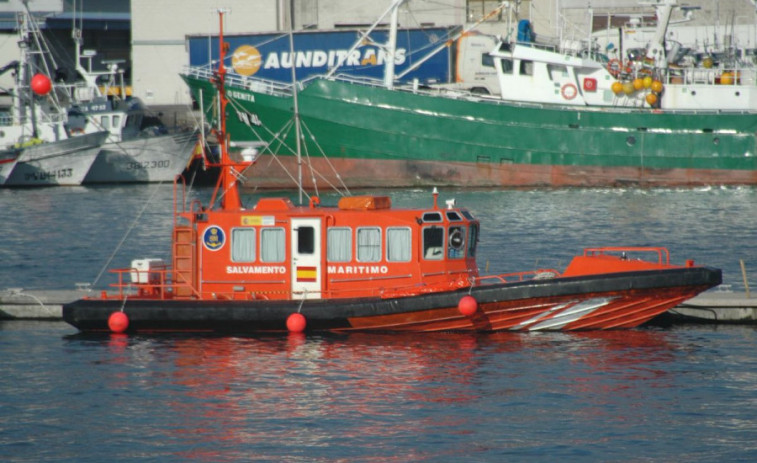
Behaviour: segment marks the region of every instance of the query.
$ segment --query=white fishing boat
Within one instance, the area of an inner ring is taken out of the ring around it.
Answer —
[[[55,185],[68,186],[80,185],[89,171],[102,146],[109,133],[102,131],[76,137],[72,137],[54,142],[32,144],[18,149],[6,151],[6,155],[15,156],[15,160],[8,163],[9,168],[6,174],[4,167],[0,167],[0,181],[4,180],[4,186],[51,186]]]
[[[39,28],[27,10],[18,16],[20,61],[11,63],[5,68],[15,70],[14,88],[9,91],[13,101],[5,116],[0,119],[0,186],[13,186],[79,185],[87,174],[108,134],[106,131],[97,131],[82,137],[72,137],[67,127],[67,118],[64,102],[65,90],[54,84],[48,76],[52,75],[49,49],[41,37]]]
[[[518,38],[506,37],[498,41],[490,53],[499,80],[500,98],[507,101],[574,106],[644,108],[666,110],[699,110],[737,112],[757,112],[757,71],[754,67],[737,61],[723,62],[714,67],[711,61],[689,66],[665,49],[665,38],[672,12],[679,6],[676,0],[665,0],[655,5],[656,31],[644,50],[607,56],[593,43],[565,40],[557,45],[557,41],[542,38],[536,42],[527,31],[531,24],[526,20],[520,21]]]
[[[129,96],[123,81],[123,73],[116,62],[111,62],[107,71],[92,71],[91,62],[96,53],[90,49],[82,53],[81,33],[75,33],[76,43],[76,68],[83,81],[77,83],[71,92],[72,104],[68,114],[68,128],[74,133],[92,133],[103,129],[109,133],[107,141],[83,182],[90,183],[171,182],[176,176],[181,174],[191,161],[197,140],[197,130],[169,131],[159,119],[151,113],[141,100]],[[86,67],[82,65],[82,58],[89,62]]]

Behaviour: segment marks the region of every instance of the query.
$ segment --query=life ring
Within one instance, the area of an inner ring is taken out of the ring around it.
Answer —
[[[577,87],[571,83],[566,83],[561,88],[561,94],[564,99],[568,100],[572,100],[577,96],[578,92]]]

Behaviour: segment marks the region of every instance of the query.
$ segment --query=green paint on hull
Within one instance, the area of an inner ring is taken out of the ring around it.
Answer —
[[[757,113],[658,112],[617,108],[592,110],[564,107],[523,105],[494,101],[459,99],[387,89],[340,81],[314,80],[297,95],[304,129],[315,137],[320,149],[306,136],[305,152],[318,157],[321,149],[329,158],[374,161],[398,161],[426,163],[500,167],[506,166],[566,169],[576,176],[585,168],[606,171],[616,169],[649,171],[658,183],[680,184],[693,183],[757,183]],[[293,101],[291,95],[274,95],[233,87],[233,97],[227,128],[233,140],[271,139],[259,126],[257,136],[244,121],[257,118],[272,132],[288,126],[285,139],[288,146],[294,146],[294,130],[291,126]],[[212,108],[213,87],[207,80],[183,76],[196,99],[201,88],[206,108]],[[578,182],[553,178],[555,184],[573,184]],[[277,149],[279,155],[292,155],[291,149]],[[527,178],[511,184],[528,184]],[[561,169],[550,175],[560,177]],[[500,183],[510,183],[505,175]]]

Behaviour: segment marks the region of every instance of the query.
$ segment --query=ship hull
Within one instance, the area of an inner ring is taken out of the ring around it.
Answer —
[[[469,289],[433,293],[401,298],[358,298],[354,299],[225,301],[117,299],[83,299],[63,306],[63,320],[83,331],[109,331],[108,320],[112,312],[123,311],[129,319],[128,332],[157,332],[162,331],[232,333],[284,332],[289,315],[298,312],[305,317],[308,331],[411,331],[424,332],[450,330],[461,331],[563,331],[632,328],[644,323],[689,298],[722,282],[720,270],[696,267],[573,277],[476,286]],[[478,309],[473,315],[465,316],[457,309],[461,298],[470,294],[478,301]]]
[[[80,185],[90,169],[108,134],[105,131],[68,138],[64,140],[28,146],[21,149],[14,164],[8,162],[8,167],[0,174],[0,178],[5,178],[4,186],[73,186]]]
[[[316,78],[297,94],[305,141],[303,149],[317,174],[303,176],[307,185],[315,178],[344,183],[350,187],[447,185],[466,186],[596,186],[635,184],[651,185],[757,184],[757,115],[753,113],[673,112],[616,108],[598,110],[540,105],[522,105],[486,99],[453,98]],[[271,142],[272,154],[262,154],[255,169],[258,177],[250,186],[276,188],[291,185],[290,174],[296,171],[291,96],[279,91],[269,92],[265,86],[242,85],[232,80],[226,84],[233,102],[226,128],[235,141],[269,141],[273,132],[284,140],[286,147]],[[197,100],[202,94],[203,108],[212,108],[212,84],[202,77],[186,75],[185,79]]]
[[[137,138],[130,140],[105,144],[84,179],[84,184],[97,183],[136,183],[159,182],[172,182],[176,176],[182,173],[189,163],[193,153],[196,140],[196,133],[188,132],[177,134]]]

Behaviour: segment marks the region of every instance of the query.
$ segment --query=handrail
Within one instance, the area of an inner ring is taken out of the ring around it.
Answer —
[[[605,255],[609,253],[627,253],[631,252],[638,253],[655,253],[658,257],[658,264],[663,265],[670,265],[670,255],[668,249],[663,247],[600,247],[596,248],[588,248],[584,249],[584,257],[593,257]]]
[[[405,85],[395,85],[393,90],[402,92],[453,99],[461,99],[491,104],[514,106],[521,108],[535,108],[539,109],[555,107],[556,104],[515,101],[483,96],[461,90],[450,93],[432,89],[413,88],[409,83]],[[228,74],[226,83],[230,85],[274,96],[291,96],[291,84],[286,84],[272,80],[252,77],[239,77],[233,74]],[[383,82],[378,79],[339,74],[328,79],[329,80],[351,83],[372,87],[384,87]],[[662,112],[669,114],[721,114],[725,112],[732,114],[755,114],[757,111],[751,110],[732,110],[726,111],[713,109],[709,110],[685,109],[666,109]],[[610,108],[602,106],[586,106],[581,108],[581,112],[594,112],[601,113],[611,109],[615,112],[630,113],[638,112],[640,108],[614,106]],[[192,77],[209,80],[213,77],[210,71],[201,67],[185,67],[183,74]],[[303,89],[312,81],[326,78],[322,75],[314,75],[297,83],[298,91]]]

